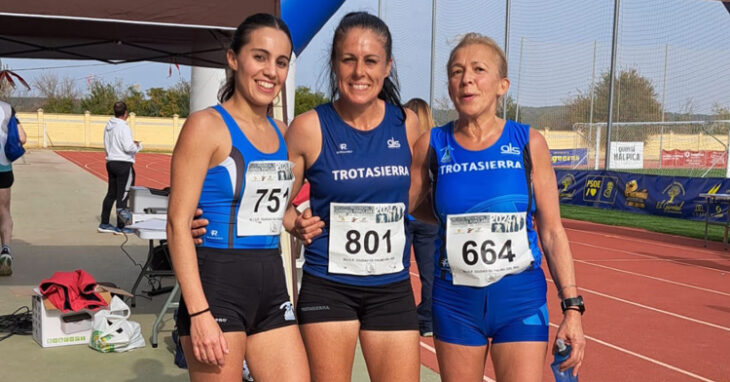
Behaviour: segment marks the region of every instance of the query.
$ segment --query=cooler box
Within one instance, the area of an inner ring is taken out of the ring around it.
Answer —
[[[139,186],[131,186],[129,198],[130,205],[130,209],[133,214],[141,214],[145,213],[150,214],[163,213],[166,211],[168,204],[169,189],[160,190]]]

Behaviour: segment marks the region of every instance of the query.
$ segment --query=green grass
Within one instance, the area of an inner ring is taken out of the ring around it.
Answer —
[[[645,229],[651,231],[701,239],[704,239],[705,221],[696,221],[667,217],[632,213],[628,212],[582,206],[565,205],[561,203],[561,216],[564,218],[587,221],[610,225],[632,227]],[[721,226],[711,225],[708,232],[708,240],[717,241],[722,241],[723,230]]]
[[[653,175],[674,176],[693,177],[700,178],[708,169],[696,168],[683,169],[681,168],[667,168],[663,169],[655,168],[647,168],[645,169],[617,170],[612,171],[618,171],[641,174]],[[726,173],[726,169],[722,168],[713,168],[703,177],[708,178],[725,178]]]

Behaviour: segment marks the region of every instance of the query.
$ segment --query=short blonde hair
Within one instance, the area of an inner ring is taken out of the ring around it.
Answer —
[[[431,109],[426,101],[420,98],[413,98],[404,104],[404,107],[409,109],[413,111],[417,114],[419,121],[419,130],[423,133],[428,131],[434,127],[434,121],[432,115]]]
[[[448,62],[446,67],[448,75],[450,66],[453,62],[454,56],[456,51],[464,47],[475,44],[480,44],[492,50],[497,57],[500,78],[507,78],[508,70],[508,65],[504,52],[496,42],[496,41],[491,38],[475,32],[470,32],[463,36],[457,45],[451,50]],[[501,112],[502,108],[504,95],[502,95],[497,98],[497,112]]]
[[[501,78],[507,78],[508,68],[507,61],[504,52],[496,42],[491,38],[475,32],[470,32],[463,36],[457,45],[451,50],[448,62],[446,67],[447,73],[453,61],[454,57],[456,51],[464,47],[474,44],[480,44],[489,48],[497,55],[499,67],[499,73]]]

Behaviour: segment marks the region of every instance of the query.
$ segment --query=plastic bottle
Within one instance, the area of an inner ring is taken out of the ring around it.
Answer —
[[[570,357],[571,347],[564,343],[562,339],[558,338],[556,341],[557,350],[555,354],[554,360],[551,366],[556,382],[578,382],[578,377],[573,375],[573,367],[560,372],[560,364],[562,363]]]

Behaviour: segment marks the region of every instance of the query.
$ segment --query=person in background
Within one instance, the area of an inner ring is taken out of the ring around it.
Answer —
[[[134,185],[135,176],[134,167],[136,153],[142,149],[141,142],[133,140],[131,130],[126,121],[129,115],[126,104],[121,101],[116,101],[113,106],[114,116],[108,122],[104,131],[104,143],[106,154],[106,167],[108,178],[108,189],[102,205],[101,222],[96,231],[118,234],[125,234],[134,233],[129,229],[124,227],[128,217],[127,204],[130,187]],[[112,206],[116,203],[117,226],[110,225],[110,217]]]
[[[393,62],[391,34],[386,24],[375,16],[362,11],[344,15],[335,31],[331,47],[330,66],[330,88],[332,101],[296,117],[286,135],[290,158],[295,164],[295,191],[305,177],[310,183],[310,209],[297,216],[290,208],[284,223],[287,230],[306,243],[302,282],[297,309],[313,381],[350,381],[355,351],[359,339],[371,381],[418,381],[420,360],[417,313],[409,276],[410,250],[405,232],[410,177],[411,147],[418,137],[417,116],[401,106]],[[310,224],[310,219],[320,219],[326,225]]]
[[[242,381],[244,357],[254,380],[259,382],[278,381],[296,382],[309,380],[309,371],[304,348],[286,285],[279,240],[282,219],[292,194],[292,164],[288,160],[284,123],[267,117],[267,110],[284,85],[290,65],[292,43],[289,30],[282,20],[269,14],[255,14],[243,21],[236,30],[227,53],[228,79],[219,93],[220,105],[193,113],[184,124],[172,156],[171,187],[167,224],[167,237],[174,269],[182,292],[177,320],[177,325],[192,381]],[[200,246],[196,247],[190,228],[197,205],[208,223]]]
[[[413,249],[419,273],[421,284],[421,300],[417,308],[420,335],[426,337],[433,336],[432,311],[432,300],[434,244],[438,233],[438,225],[417,219],[410,215],[407,221],[407,230]],[[434,123],[431,110],[427,102],[420,98],[413,98],[404,104],[404,107],[414,111],[418,117],[420,134],[426,133],[434,127]]]
[[[5,151],[0,148],[0,239],[2,243],[2,249],[0,252],[0,276],[8,276],[12,274],[12,257],[10,251],[10,244],[13,227],[13,222],[10,209],[11,195],[11,187],[14,182],[14,177],[12,168],[12,164],[5,156]],[[8,129],[8,124],[11,118],[16,118],[14,109],[7,103],[0,101],[0,138],[4,143],[7,139]],[[18,131],[21,144],[25,144],[27,137],[22,125],[17,121]]]
[[[429,189],[433,189],[432,206],[439,225],[439,237],[436,243],[433,300],[435,346],[443,382],[482,382],[486,356],[490,349],[497,380],[501,382],[541,381],[543,375],[549,331],[545,276],[540,266],[544,255],[561,300],[562,316],[556,335],[572,347],[571,357],[560,365],[562,370],[572,368],[577,375],[584,356],[585,344],[581,318],[585,308],[576,285],[572,254],[561,222],[555,176],[546,142],[541,134],[528,126],[497,117],[498,104],[509,88],[505,55],[493,39],[469,32],[452,51],[447,64],[448,92],[458,114],[457,119],[421,137],[415,145],[409,198],[415,209]],[[433,214],[416,215],[425,219],[434,219]]]

